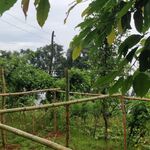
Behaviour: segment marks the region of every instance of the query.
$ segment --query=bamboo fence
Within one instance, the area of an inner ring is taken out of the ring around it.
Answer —
[[[150,102],[150,99],[148,98],[132,97],[127,96],[123,96],[119,94],[110,95],[106,95],[90,93],[89,93],[69,92],[69,83],[68,70],[66,70],[66,91],[60,90],[60,88],[55,88],[47,89],[37,90],[22,92],[10,93],[6,93],[4,89],[2,94],[1,92],[0,96],[5,100],[5,97],[12,96],[24,95],[42,92],[45,92],[50,91],[54,93],[54,99],[53,103],[49,104],[42,105],[36,106],[21,107],[17,108],[5,109],[5,107],[2,107],[1,111],[0,109],[0,116],[4,116],[4,114],[8,113],[24,111],[30,111],[48,108],[54,108],[54,130],[57,131],[57,112],[55,108],[58,107],[64,106],[66,109],[66,147],[65,147],[56,143],[36,136],[28,133],[11,127],[4,124],[3,124],[5,119],[4,117],[0,117],[2,118],[1,120],[0,127],[2,130],[2,141],[3,147],[5,146],[6,142],[5,135],[3,130],[6,130],[13,133],[18,135],[29,139],[42,144],[51,148],[58,150],[72,150],[68,148],[69,146],[70,130],[69,117],[70,119],[69,110],[70,105],[81,103],[84,103],[92,101],[102,100],[106,99],[110,97],[115,97],[121,100],[121,107],[123,116],[123,120],[124,138],[124,150],[128,149],[127,148],[126,133],[126,117],[124,101],[127,100],[138,100]],[[66,93],[66,101],[64,102],[57,102],[56,97],[56,92]],[[91,96],[87,98],[78,99],[74,100],[69,100],[69,94],[81,95],[86,96]]]
[[[83,103],[91,101],[96,101],[101,99],[105,99],[111,97],[118,97],[122,95],[116,94],[112,95],[104,95],[93,97],[86,98],[73,100],[63,102],[59,102],[48,104],[43,105],[35,106],[22,107],[16,108],[6,109],[0,110],[0,114],[9,113],[16,112],[25,111],[29,111],[41,109],[50,108],[64,106],[75,104],[79,103]]]
[[[61,145],[46,139],[39,137],[29,133],[23,131],[9,126],[7,125],[1,124],[0,122],[0,128],[9,132],[11,132],[17,135],[31,140],[46,146],[50,148],[53,148],[55,150],[72,150],[69,148],[65,147]]]
[[[0,114],[9,113],[16,112],[25,111],[29,111],[41,109],[56,107],[64,106],[69,105],[80,103],[83,103],[91,101],[95,101],[108,98],[111,97],[116,97],[116,98],[121,96],[120,94],[116,94],[112,95],[101,95],[99,96],[86,98],[73,100],[63,102],[59,102],[48,104],[36,106],[21,107],[17,108],[6,109],[0,110]],[[146,101],[150,102],[150,99],[148,98],[144,98],[132,97],[122,96],[123,98],[127,100],[139,100]]]

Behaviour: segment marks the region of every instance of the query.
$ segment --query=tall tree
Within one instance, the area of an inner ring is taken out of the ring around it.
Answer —
[[[119,46],[118,55],[118,64],[120,64],[117,71],[113,72],[110,76],[101,80],[101,82],[107,82],[114,79],[118,77],[118,83],[122,79],[124,82],[124,84],[121,84],[123,90],[121,91],[124,95],[132,85],[137,95],[142,97],[149,91],[150,85],[150,41],[150,37],[148,37],[149,30],[150,26],[150,1],[148,0],[103,0],[91,0],[89,6],[83,11],[82,16],[84,17],[84,21],[77,26],[80,28],[80,34],[75,37],[71,45],[74,50],[73,55],[74,60],[79,56],[81,51],[85,45],[92,45],[95,50],[103,44],[106,38],[110,46],[116,38],[115,31],[117,31],[123,34],[132,29],[131,22],[131,17],[133,13],[133,18],[136,29],[138,34],[131,33],[129,37],[122,41],[121,45]],[[37,19],[40,26],[43,26],[47,18],[50,6],[49,0],[35,0],[34,2],[37,12]],[[130,64],[132,68],[135,63],[133,61],[137,61],[137,69],[129,76],[124,76],[120,77],[120,73],[126,65]],[[17,0],[8,1],[2,0],[0,3],[0,14],[2,15],[5,11],[9,9],[15,4]],[[29,4],[29,0],[22,0],[22,8],[26,16],[27,14]],[[68,11],[67,16],[74,7],[79,4],[85,1],[83,0],[75,0],[73,4]]]
[[[5,69],[5,75],[7,86],[10,92],[11,91],[20,91],[37,89],[44,88],[48,88],[53,85],[53,79],[49,74],[44,71],[40,69],[35,68],[32,64],[30,64],[28,59],[26,59],[25,55],[23,55],[18,52],[8,52],[0,51],[2,52],[0,58],[0,66],[3,66]]]
[[[119,83],[122,93],[125,94],[129,90],[132,85],[134,90],[138,96],[143,96],[149,91],[150,85],[150,37],[148,37],[149,30],[150,26],[150,10],[149,8],[150,4],[150,0],[131,0],[127,1],[121,0],[120,1],[116,0],[93,0],[85,10],[83,11],[82,16],[84,17],[84,21],[77,26],[80,28],[80,33],[74,39],[71,45],[73,49],[74,47],[73,58],[76,59],[79,55],[84,46],[92,45],[94,51],[98,51],[98,48],[106,42],[106,38],[109,45],[113,45],[114,41],[118,38],[117,34],[123,35],[128,32],[133,28],[131,25],[131,17],[133,13],[133,18],[135,26],[137,30],[138,34],[134,34],[133,35],[131,31],[129,35],[124,41],[123,39],[119,46],[117,54],[118,54],[118,68],[107,76],[103,77],[99,81],[99,83],[106,84],[111,81],[116,79],[116,76],[118,79],[115,85],[117,87]],[[124,70],[129,63],[132,69],[136,62],[136,70],[131,73],[130,75],[126,74],[119,74]],[[77,4],[82,2],[82,0],[75,3]]]
[[[51,75],[59,77],[63,76],[64,72],[64,70],[66,63],[66,58],[64,56],[63,47],[61,45],[55,44],[54,44],[52,48],[52,46],[53,45],[47,45],[43,47],[37,49],[35,52],[30,50],[22,50],[21,54],[22,53],[27,55],[26,56],[29,60],[31,64],[38,68],[40,68],[44,70]],[[52,49],[53,47],[54,49],[53,52],[54,52],[52,55]],[[51,61],[52,60],[54,61]]]

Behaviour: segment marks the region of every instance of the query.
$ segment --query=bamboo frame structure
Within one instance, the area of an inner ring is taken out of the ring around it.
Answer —
[[[69,92],[69,94],[81,95],[86,96],[102,96],[103,94],[87,93],[73,92]],[[136,97],[127,96],[123,96],[124,99],[131,100],[137,100],[146,101],[150,101],[150,98],[146,98]],[[56,90],[56,91],[61,93],[65,93],[67,91],[61,90]],[[118,96],[120,95],[122,94],[118,94]],[[110,96],[111,98],[111,95]]]
[[[31,111],[40,109],[51,108],[55,107],[54,108],[63,106],[66,107],[66,147],[64,147],[58,144],[58,148],[60,146],[64,148],[65,149],[58,149],[59,150],[70,150],[72,149],[67,149],[65,148],[69,146],[69,131],[70,133],[69,124],[69,106],[73,104],[82,103],[93,101],[93,102],[98,100],[105,99],[111,97],[121,98],[121,104],[123,116],[123,120],[124,136],[124,150],[126,150],[127,146],[126,145],[126,117],[124,105],[124,100],[138,100],[150,102],[150,100],[149,98],[131,97],[127,96],[123,96],[119,94],[109,95],[96,94],[90,93],[89,93],[69,92],[69,88],[65,90],[67,91],[63,91],[58,88],[54,88],[50,89],[47,89],[30,91],[13,93],[1,93],[0,96],[4,97],[5,99],[5,96],[13,96],[30,94],[35,93],[50,91],[54,92],[56,95],[56,92],[60,92],[64,93],[66,92],[66,101],[64,102],[56,102],[54,103],[37,106],[32,106],[16,108],[6,109],[2,108],[0,111],[0,115],[4,115],[6,113],[16,112],[25,111]],[[46,139],[42,139],[42,143],[40,140],[39,142],[40,137],[37,137],[34,139],[33,140],[34,136],[30,134],[20,130],[4,125],[2,121],[0,124],[0,128],[3,130],[6,130],[14,133],[21,136],[23,135],[17,133],[20,131],[20,133],[25,133],[25,136],[22,136],[27,138],[42,144],[45,145],[46,145]],[[69,100],[69,94],[75,94],[87,96],[92,96],[94,97],[82,98],[84,99]],[[49,142],[51,143],[48,143],[52,146],[53,144],[50,140]],[[50,147],[57,150],[57,148],[54,146],[55,147]],[[11,129],[16,129],[12,131]],[[53,143],[56,144],[57,146],[57,143]],[[28,136],[29,134],[29,138]],[[43,142],[44,140],[45,142]],[[56,97],[55,98],[56,100]]]
[[[17,135],[31,140],[37,142],[50,148],[53,148],[55,150],[72,150],[69,148],[67,148],[61,145],[46,139],[39,137],[29,133],[23,131],[9,126],[7,125],[1,124],[0,122],[0,128],[7,131],[11,132]]]
[[[51,88],[49,89],[36,90],[30,91],[21,92],[9,93],[0,93],[0,96],[13,96],[24,95],[37,93],[42,92],[44,92],[53,91],[51,92],[59,90],[61,88]]]
[[[123,96],[124,99],[129,100],[133,100],[131,101],[136,100],[146,101],[150,102],[150,98],[147,98],[135,97]]]
[[[104,95],[93,97],[80,99],[63,102],[60,102],[48,104],[36,106],[32,106],[24,107],[15,108],[0,110],[0,114],[15,112],[25,111],[29,111],[41,109],[56,107],[64,106],[69,105],[80,103],[82,103],[92,101],[103,99],[105,99],[111,97],[116,97],[120,96],[119,94],[115,94],[111,96],[109,95]]]
[[[80,99],[72,100],[65,102],[60,102],[48,104],[43,105],[35,106],[22,107],[16,108],[6,109],[0,110],[0,114],[15,112],[25,111],[29,111],[41,109],[56,107],[64,106],[69,105],[80,103],[88,102],[90,101],[94,101],[102,99],[105,99],[111,97],[119,97],[122,95],[118,94],[113,94],[115,95],[104,95],[93,97]],[[142,101],[146,101],[150,102],[150,99],[148,98],[139,98],[123,96],[124,99],[131,100],[139,100],[141,99]]]

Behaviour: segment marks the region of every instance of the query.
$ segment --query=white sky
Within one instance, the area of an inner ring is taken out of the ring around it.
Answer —
[[[7,50],[14,50],[25,49],[29,48],[34,50],[39,47],[44,46],[47,44],[50,44],[52,31],[54,30],[56,35],[55,39],[54,39],[56,43],[63,45],[66,52],[67,48],[68,50],[69,44],[74,35],[78,33],[78,31],[79,30],[75,29],[75,26],[82,21],[81,14],[81,13],[87,5],[87,3],[85,3],[75,8],[70,15],[66,24],[64,26],[64,19],[66,16],[66,11],[68,10],[69,6],[69,4],[74,1],[72,0],[52,0],[50,1],[51,5],[51,8],[48,19],[45,24],[43,28],[40,28],[36,20],[36,14],[35,9],[33,5],[33,0],[30,1],[30,6],[29,8],[27,20],[25,20],[25,18],[21,8],[21,2],[22,1],[18,0],[18,2],[8,11],[4,13],[2,17],[0,17],[0,49]]]

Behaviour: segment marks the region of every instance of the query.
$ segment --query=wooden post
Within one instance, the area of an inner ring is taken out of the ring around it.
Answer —
[[[55,53],[54,44],[54,40],[55,34],[53,30],[51,38],[51,48],[50,52],[51,50],[51,55],[49,63],[49,74],[53,76],[53,70],[54,72],[53,67],[54,53]]]
[[[58,129],[57,116],[57,109],[56,106],[53,110],[53,113],[54,117],[53,115],[54,119],[54,131],[56,134]],[[56,101],[56,90],[54,93],[54,104]]]
[[[2,87],[2,93],[6,93],[6,86],[4,74],[4,70],[5,69],[1,68],[1,73]],[[7,148],[6,147],[6,134],[4,130],[2,128],[1,132],[2,144],[3,149]],[[1,109],[5,109],[6,97],[4,96],[2,96],[1,107]],[[0,121],[3,125],[5,122],[5,114],[1,114],[0,117]]]
[[[70,133],[69,120],[70,115],[69,114],[69,105],[66,105],[66,147],[69,147],[69,143]],[[65,69],[66,83],[66,101],[69,101],[69,79],[68,68]]]
[[[127,137],[126,124],[126,112],[125,108],[124,97],[122,96],[120,96],[121,105],[122,115],[123,113],[122,119],[123,123],[124,135],[124,150],[127,150]]]

